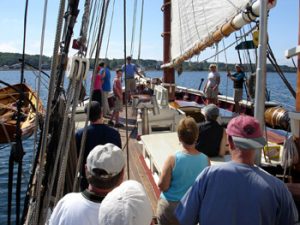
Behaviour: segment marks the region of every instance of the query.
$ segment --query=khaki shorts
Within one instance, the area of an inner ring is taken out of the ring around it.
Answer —
[[[126,83],[127,89],[131,92],[135,92],[136,87],[136,83],[134,78],[128,78],[127,80],[126,78]]]
[[[243,89],[236,89],[235,87],[234,92],[234,101],[237,102],[241,101],[243,96]]]
[[[122,111],[123,105],[122,101],[117,97],[115,97],[114,105],[113,109],[115,112],[119,112]]]

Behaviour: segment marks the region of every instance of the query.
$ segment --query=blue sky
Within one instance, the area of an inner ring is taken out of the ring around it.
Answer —
[[[270,13],[268,30],[270,44],[280,64],[286,64],[291,65],[291,61],[285,59],[284,54],[285,50],[296,46],[298,41],[298,20],[299,0],[278,0],[277,5]],[[0,52],[22,52],[23,26],[23,21],[25,1],[15,0],[6,1],[2,0],[0,4],[0,26],[1,30],[0,37]],[[163,0],[144,0],[144,16],[141,59],[153,59],[162,60],[162,40],[161,36],[162,30],[162,13],[160,10]],[[29,8],[27,36],[26,53],[31,54],[39,54],[42,24],[42,17],[44,1],[40,0],[29,0]],[[109,45],[108,58],[122,58],[124,54],[123,45],[123,0],[115,0],[115,15],[113,21],[112,31]],[[50,56],[53,50],[53,42],[56,29],[57,13],[59,0],[48,0],[48,8],[44,54]],[[134,0],[127,0],[127,52],[129,52],[131,35],[132,24],[133,4]],[[138,6],[135,43],[134,47],[135,51],[133,55],[135,59],[137,56],[140,12],[141,0],[138,0]],[[201,61],[214,54],[216,49],[210,48],[205,52],[200,54],[198,58],[191,59]],[[225,52],[229,62],[233,63],[238,61],[237,53],[232,49]],[[82,12],[80,12],[78,22],[74,33],[74,37],[78,36]],[[100,56],[104,57],[108,38],[104,38],[103,49]],[[225,45],[229,45],[234,39],[234,34],[230,37],[225,39]],[[225,62],[224,54],[220,54],[219,60]],[[81,0],[81,6],[84,2]],[[110,19],[110,11],[108,16]],[[223,44],[221,42],[220,49]],[[214,59],[208,60],[213,61]]]

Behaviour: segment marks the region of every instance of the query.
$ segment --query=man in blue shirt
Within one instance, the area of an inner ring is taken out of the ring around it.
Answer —
[[[256,149],[262,148],[266,143],[263,137],[258,121],[252,117],[248,116],[238,116],[230,121],[227,128],[228,140],[233,161],[214,166],[206,167],[197,178],[194,184],[182,199],[175,211],[180,224],[193,225],[198,223],[202,225],[294,225],[298,219],[298,212],[291,195],[286,186],[282,181],[254,165]]]
[[[110,71],[106,63],[105,63],[103,68],[100,71],[100,75],[102,79],[102,102],[103,112],[103,116],[108,117],[110,117],[110,110],[108,102],[108,95],[111,90],[111,76]]]
[[[237,72],[231,75],[230,71],[229,70],[227,75],[234,83],[234,93],[235,111],[236,113],[240,113],[240,107],[239,103],[242,99],[243,95],[243,86],[244,82],[245,74],[242,70],[241,66],[237,64],[235,66],[236,71]]]
[[[125,59],[127,59],[127,64],[122,66],[122,70],[126,75],[125,80],[128,92],[126,93],[129,94],[134,94],[136,90],[136,84],[134,75],[137,74],[141,77],[143,77],[138,71],[136,65],[133,63],[131,63],[132,58],[130,57],[132,56],[129,56]],[[130,97],[130,95],[126,95],[128,96],[129,99]]]

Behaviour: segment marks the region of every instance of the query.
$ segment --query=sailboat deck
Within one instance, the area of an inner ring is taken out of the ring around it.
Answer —
[[[136,122],[136,118],[132,116],[131,107],[128,107],[128,127],[127,132],[125,127],[123,128],[118,128],[121,137],[122,143],[122,148],[125,154],[126,160],[128,151],[128,159],[129,159],[126,163],[126,171],[124,179],[128,179],[135,180],[139,182],[143,185],[150,200],[154,215],[156,210],[157,200],[159,196],[159,191],[157,187],[150,171],[147,167],[142,152],[142,144],[138,142],[136,138],[137,130],[135,126]],[[84,125],[86,116],[83,112],[83,108],[79,107],[76,116],[75,121],[76,119],[75,130],[85,126]],[[125,124],[125,108],[120,115],[120,122]],[[104,122],[106,123],[109,121],[105,117]],[[126,135],[128,135],[128,148],[127,144]]]

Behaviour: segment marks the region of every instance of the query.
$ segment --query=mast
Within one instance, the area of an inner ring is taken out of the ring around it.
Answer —
[[[163,20],[164,21],[163,28],[163,35],[162,33],[163,39],[163,64],[169,63],[171,60],[170,48],[171,40],[171,0],[164,0],[164,5],[163,3],[162,10],[164,15]],[[169,101],[171,101],[175,99],[175,83],[174,72],[174,68],[163,68],[163,81],[162,85],[166,88],[168,89],[168,93]]]
[[[259,35],[258,56],[258,60],[256,72],[257,76],[256,77],[256,87],[255,100],[254,115],[255,117],[259,122],[261,126],[262,131],[264,130],[264,126],[265,126],[264,122],[265,102],[265,98],[266,76],[266,56],[267,34],[267,4],[268,0],[261,0],[260,3],[261,3],[260,8],[260,15],[259,26],[260,30]],[[260,165],[261,159],[261,151],[257,151],[256,160],[256,164]]]

